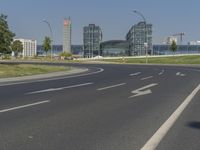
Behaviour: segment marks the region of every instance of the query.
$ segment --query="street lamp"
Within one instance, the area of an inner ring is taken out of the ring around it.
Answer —
[[[146,65],[148,62],[147,55],[148,43],[147,30],[147,24],[146,19],[142,13],[136,10],[134,10],[132,11],[142,17],[143,20],[145,24],[145,40],[144,44],[146,56]]]
[[[47,24],[49,28],[51,35],[51,59],[52,61],[52,57],[53,45],[53,34],[52,29],[50,24],[47,20],[43,20],[43,22]]]

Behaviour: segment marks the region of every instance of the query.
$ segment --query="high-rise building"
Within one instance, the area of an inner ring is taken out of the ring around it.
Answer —
[[[70,53],[71,53],[71,42],[72,36],[71,38],[72,31],[71,33],[72,27],[71,19],[69,17],[68,19],[64,19],[64,23],[63,36],[63,52]]]
[[[14,39],[14,41],[18,40],[22,42],[23,48],[23,50],[21,54],[23,57],[32,57],[36,56],[37,52],[37,41],[35,40],[25,39],[19,38],[21,39]]]
[[[129,54],[132,55],[145,55],[147,51],[147,53],[152,53],[152,24],[146,24],[146,22],[140,22],[137,24],[132,26],[130,30],[129,31],[126,36],[126,40],[128,41],[129,45]]]
[[[84,45],[83,43],[84,53],[84,57],[91,57],[95,56],[100,55],[100,44],[102,40],[102,31],[100,27],[95,25],[96,24],[89,24],[89,26],[85,26],[83,29],[83,41]]]

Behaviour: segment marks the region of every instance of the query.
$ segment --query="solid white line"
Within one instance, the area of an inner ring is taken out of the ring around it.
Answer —
[[[51,100],[47,100],[43,101],[30,104],[19,106],[11,108],[0,110],[0,113],[2,113],[15,110],[19,109],[33,106],[42,104],[47,103],[51,102],[49,101]]]
[[[200,89],[200,83],[192,92],[184,101],[175,111],[167,120],[156,132],[147,142],[141,149],[142,150],[152,150],[156,149],[156,148],[161,141],[173,125],[179,117],[184,110],[192,100],[196,94],[197,94]]]
[[[129,75],[132,76],[136,76],[140,74],[141,74],[141,72],[137,72]]]
[[[75,85],[68,86],[64,87],[56,88],[52,88],[43,90],[37,91],[26,93],[26,95],[35,94],[49,92],[62,90],[67,89],[79,87],[85,86],[93,84],[91,81],[90,83],[86,83]]]
[[[76,75],[70,75],[66,77],[52,77],[48,79],[35,79],[35,81],[25,81],[19,82],[21,81],[14,83],[10,83],[0,84],[0,87],[14,85],[25,84],[30,83],[34,83],[48,81],[58,80],[62,79],[66,79],[71,78],[80,77],[84,76],[97,74],[102,72],[105,70],[102,68],[96,68],[99,69],[98,71],[89,73],[82,74]],[[95,68],[97,67],[92,67]]]
[[[153,76],[149,76],[149,77],[142,78],[141,80],[145,80],[148,79],[153,78]]]
[[[114,85],[101,88],[100,88],[96,90],[100,91],[112,88],[122,86],[126,84],[127,83],[123,83],[115,85]]]

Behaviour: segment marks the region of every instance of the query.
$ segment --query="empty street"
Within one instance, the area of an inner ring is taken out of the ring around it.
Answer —
[[[162,150],[182,150],[197,149],[200,145],[199,141],[200,137],[200,117],[199,113],[200,103],[199,99],[200,95],[200,69],[196,67],[172,66],[146,65],[134,65],[90,64],[68,64],[71,66],[85,68],[85,72],[45,79],[37,79],[22,81],[4,82],[0,83],[0,149],[3,150],[137,150],[141,149],[146,150],[151,150],[155,149]]]

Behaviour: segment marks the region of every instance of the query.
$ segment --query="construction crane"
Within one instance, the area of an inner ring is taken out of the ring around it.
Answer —
[[[178,33],[171,35],[174,36],[180,36],[180,44],[182,44],[183,38],[183,36],[186,34],[184,33]]]

